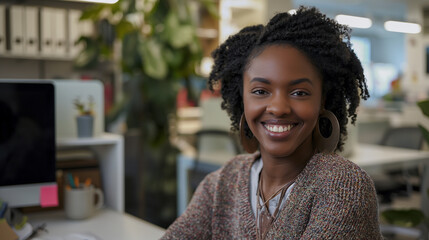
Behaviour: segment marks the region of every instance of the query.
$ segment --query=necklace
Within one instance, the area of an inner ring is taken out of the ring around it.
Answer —
[[[279,210],[287,189],[293,184],[296,178],[287,183],[280,188],[267,200],[265,200],[262,189],[262,176],[261,176],[258,184],[257,193],[257,199],[256,216],[257,222],[256,226],[257,230],[257,239],[261,240],[265,239],[268,232],[272,226],[275,220],[277,219]],[[277,205],[273,215],[271,215],[267,206],[267,203],[280,193],[281,192],[280,198]],[[262,197],[263,205],[261,206],[260,202],[259,197]]]

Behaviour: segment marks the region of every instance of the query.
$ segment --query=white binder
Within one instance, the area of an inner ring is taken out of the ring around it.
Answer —
[[[81,11],[77,10],[69,10],[68,18],[69,26],[68,28],[69,32],[69,37],[68,42],[69,52],[71,57],[76,57],[80,51],[79,47],[76,44],[80,36],[79,25],[79,20],[81,13]]]
[[[22,6],[11,6],[10,9],[10,41],[11,53],[17,55],[22,55],[24,52],[24,7]]]
[[[41,36],[41,55],[46,56],[52,56],[54,53],[54,47],[53,32],[54,10],[53,8],[46,7],[42,7],[40,16],[41,18],[41,24],[40,28]]]
[[[60,9],[56,8],[58,9],[53,9],[53,16],[54,20],[52,21],[53,29],[54,51],[54,55],[62,57],[66,57],[67,51],[66,52],[67,48],[66,40],[67,42],[66,31],[66,9]]]
[[[28,55],[35,56],[37,55],[39,50],[38,46],[39,42],[38,31],[39,31],[38,18],[38,9],[39,8],[35,7],[26,6],[25,9],[25,25],[24,30],[25,28],[24,35],[24,46],[25,54]]]
[[[69,28],[68,26],[69,31],[68,35],[69,37],[68,42],[69,48],[69,52],[71,57],[76,57],[79,53],[81,50],[82,46],[80,45],[76,45],[76,43],[82,35],[83,36],[91,36],[93,33],[93,27],[91,22],[89,21],[79,21],[79,19],[82,13],[80,10],[69,10],[68,18]]]
[[[0,54],[6,52],[6,9],[4,5],[0,5]]]

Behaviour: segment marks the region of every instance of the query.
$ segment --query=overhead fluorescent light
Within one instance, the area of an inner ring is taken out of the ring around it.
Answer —
[[[112,4],[113,4],[119,1],[117,0],[62,0],[65,1],[81,2],[99,3]]]
[[[416,34],[421,32],[421,27],[419,24],[415,23],[404,22],[396,21],[386,21],[384,24],[384,26],[385,30],[393,32],[408,33],[412,34]]]
[[[370,28],[372,25],[372,20],[368,18],[355,16],[347,15],[340,14],[335,17],[336,21],[341,24],[346,25],[347,25],[352,28],[364,28],[362,29]]]

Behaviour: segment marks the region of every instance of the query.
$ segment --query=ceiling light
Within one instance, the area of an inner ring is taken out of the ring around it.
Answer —
[[[384,23],[384,27],[387,31],[405,33],[416,34],[421,32],[421,27],[419,24],[406,22],[394,21],[387,21]]]
[[[66,1],[81,2],[87,2],[98,3],[113,4],[119,1],[117,0],[63,0]]]
[[[346,25],[347,25],[352,28],[370,28],[372,25],[372,20],[368,18],[362,17],[352,16],[348,15],[344,15],[340,14],[335,17],[336,21],[341,24]]]

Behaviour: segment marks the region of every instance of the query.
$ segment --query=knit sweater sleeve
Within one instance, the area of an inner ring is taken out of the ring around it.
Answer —
[[[339,169],[335,166],[330,169],[323,169],[324,173],[330,175],[323,183],[319,185],[318,194],[313,204],[309,221],[307,226],[301,239],[368,239],[375,240],[382,239],[379,228],[376,192],[372,181],[366,173],[349,161],[347,164]]]
[[[171,224],[164,235],[161,239],[211,239],[211,222],[213,213],[212,210],[214,191],[218,175],[218,171],[217,171],[210,174],[200,183],[193,196],[185,212]]]

